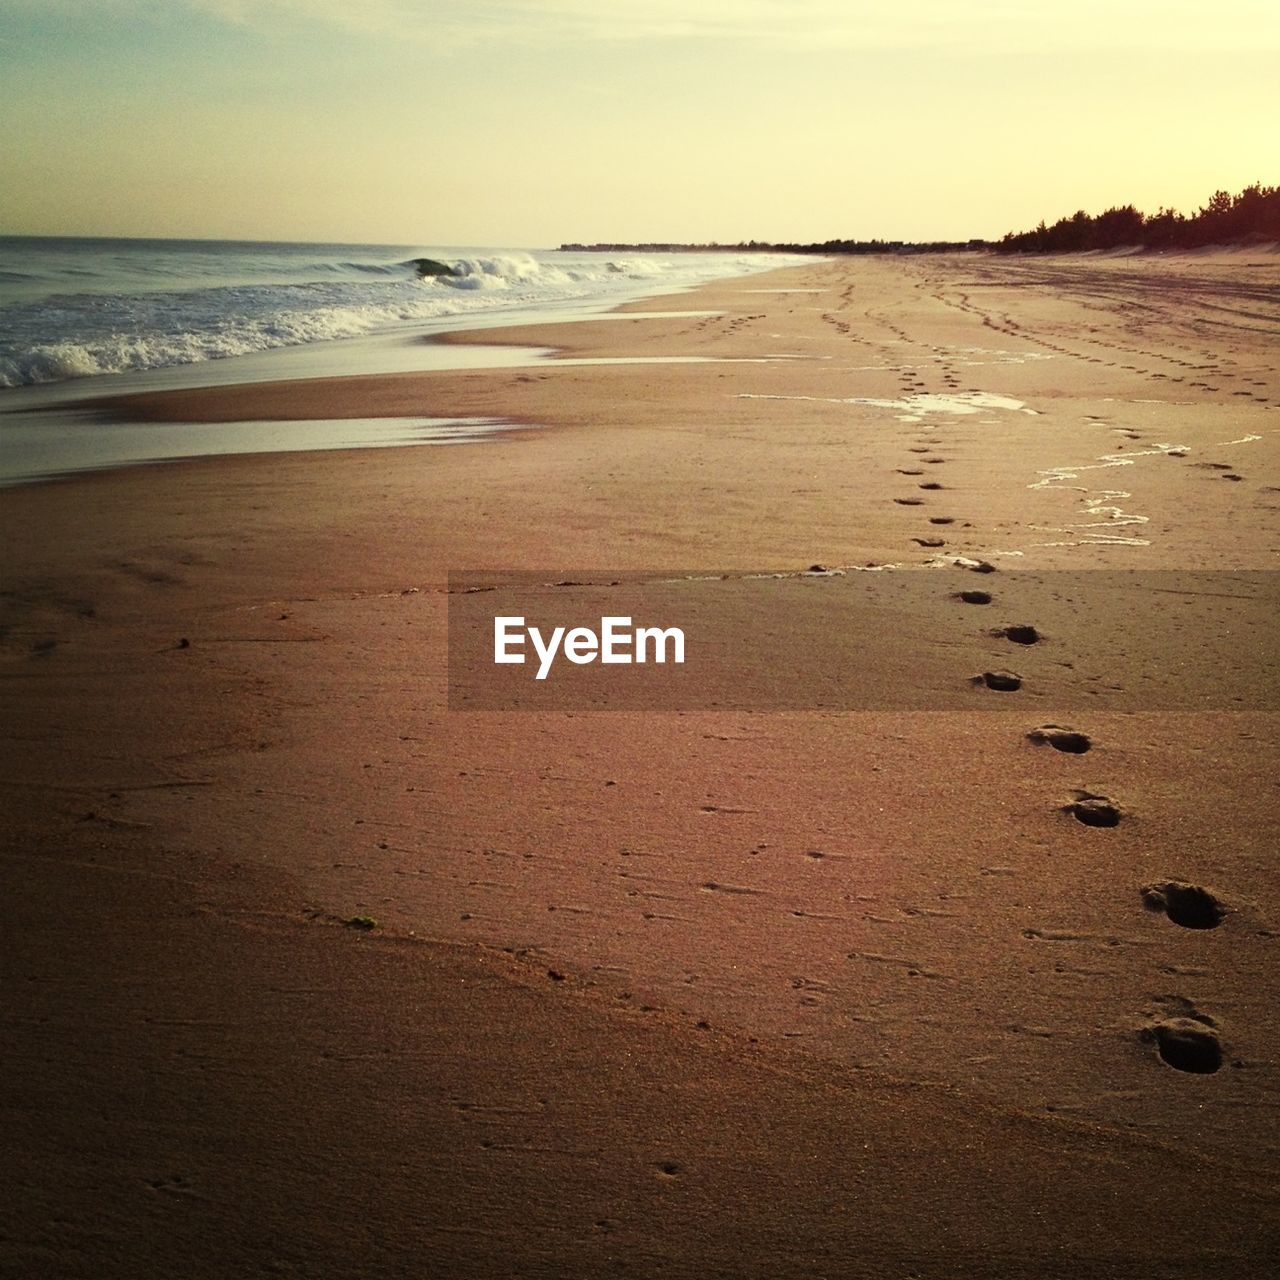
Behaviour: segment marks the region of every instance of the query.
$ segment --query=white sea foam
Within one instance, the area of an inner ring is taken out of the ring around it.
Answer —
[[[966,392],[962,393],[914,393],[898,399],[862,397],[824,397],[755,393],[739,393],[738,398],[757,399],[798,400],[826,403],[856,405],[906,411],[898,416],[899,421],[918,422],[921,415],[937,413],[967,416],[995,409],[1038,416],[1038,411],[1013,398],[985,392]]]
[[[432,252],[453,269],[454,275],[419,278],[415,258],[374,247],[335,246],[332,258],[322,257],[324,246],[184,245],[172,242],[0,240],[0,388],[200,362],[337,339],[474,314],[482,325],[485,310],[541,309],[574,303],[602,307],[649,293],[777,266],[787,260],[774,255],[686,254],[616,257],[588,253]]]

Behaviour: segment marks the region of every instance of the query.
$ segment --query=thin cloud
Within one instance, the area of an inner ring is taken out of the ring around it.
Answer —
[[[948,34],[963,35],[974,15],[957,16],[954,4],[935,0],[877,0],[851,16],[847,0],[703,0],[692,6],[685,0],[438,0],[365,0],[357,6],[338,0],[186,0],[196,8],[227,21],[254,26],[303,21],[353,29],[396,33],[403,37],[445,43],[603,41],[746,41],[770,44],[877,46],[926,43]],[[1016,24],[1021,10],[1012,4],[987,5],[991,19]]]
[[[829,49],[952,48],[971,54],[1021,52],[1052,56],[1067,51],[1158,47],[1202,52],[1233,49],[1260,51],[1280,45],[1280,17],[1273,0],[1218,0],[1210,14],[1199,0],[1078,0],[1053,6],[1003,0],[960,6],[949,0],[809,0],[510,0],[0,0],[0,13],[72,12],[86,26],[95,18],[171,21],[180,6],[226,24],[271,31],[311,28],[391,38],[448,51],[464,45],[665,42],[738,43],[797,50]]]
[[[749,42],[780,47],[874,49],[893,47],[952,46],[972,51],[1027,51],[1049,56],[1068,48],[1160,47],[1193,50],[1272,47],[1280,42],[1280,24],[1273,0],[1220,0],[1208,14],[1200,0],[1081,0],[1054,6],[999,0],[959,7],[953,0],[868,0],[852,5],[846,0],[583,0],[303,0],[185,0],[194,7],[225,20],[251,26],[303,22],[395,36],[440,46],[515,41],[526,43],[661,41]]]
[[[392,0],[361,0],[357,4],[341,0],[185,0],[190,7],[231,24],[249,27],[265,27],[293,23],[326,26],[373,33],[402,31],[410,33],[427,20],[427,6]]]

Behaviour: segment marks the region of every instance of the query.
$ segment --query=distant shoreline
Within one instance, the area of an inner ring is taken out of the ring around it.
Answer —
[[[997,241],[977,238],[955,241],[930,241],[831,239],[821,243],[739,242],[735,244],[663,244],[579,243],[561,244],[560,250],[581,252],[658,251],[673,253],[687,251],[781,252],[799,254],[947,253],[977,251],[1038,254],[1108,250],[1182,250],[1269,246],[1280,242],[1280,188],[1255,183],[1235,195],[1218,190],[1201,209],[1190,217],[1163,207],[1154,215],[1142,214],[1134,205],[1114,206],[1095,216],[1082,209],[1049,225],[1042,220],[1035,229],[1019,233],[1011,231]]]
[[[621,243],[604,242],[587,244],[574,242],[563,243],[556,248],[560,252],[654,252],[673,253],[691,252],[778,253],[825,255],[980,251],[994,249],[997,243],[974,238],[966,241],[941,241],[933,242],[832,240],[820,243],[782,243],[752,241],[733,243],[663,243],[655,242]]]

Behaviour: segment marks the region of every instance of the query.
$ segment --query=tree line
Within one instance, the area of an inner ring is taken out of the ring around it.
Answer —
[[[1255,183],[1235,195],[1218,190],[1203,208],[1190,216],[1163,207],[1153,215],[1144,214],[1130,203],[1093,216],[1081,210],[1048,226],[1043,220],[1037,228],[1019,233],[1011,232],[995,243],[983,240],[915,242],[896,240],[831,239],[819,244],[752,240],[733,243],[563,243],[560,250],[603,252],[759,251],[825,255],[842,254],[899,254],[990,250],[1006,253],[1058,253],[1133,247],[1153,249],[1189,249],[1212,245],[1269,242],[1280,242],[1280,187]]]
[[[733,243],[710,242],[696,243],[643,242],[637,243],[606,242],[596,243],[569,242],[559,245],[559,251],[584,252],[761,252],[817,255],[952,252],[993,247],[988,242],[980,239],[960,241],[909,242],[898,240],[880,240],[831,239],[823,242],[798,243],[750,240]]]
[[[1163,207],[1154,215],[1143,214],[1131,204],[1112,208],[1093,216],[1081,210],[1048,226],[1043,220],[1036,228],[1019,233],[1009,232],[994,246],[999,253],[1055,253],[1133,247],[1156,249],[1186,249],[1223,244],[1280,241],[1280,187],[1255,184],[1234,195],[1222,190],[1215,193],[1204,207],[1190,216]]]

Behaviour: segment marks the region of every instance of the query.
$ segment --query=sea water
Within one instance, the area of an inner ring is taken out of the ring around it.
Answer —
[[[85,469],[209,453],[251,451],[262,433],[228,428],[131,432],[74,410],[50,412],[48,407],[109,394],[254,381],[533,362],[549,354],[542,350],[429,345],[421,339],[450,329],[495,327],[592,316],[628,301],[787,264],[797,259],[758,253],[619,254],[434,246],[0,237],[0,486]],[[360,445],[476,439],[475,424],[459,423],[456,434],[441,422],[391,420],[380,433],[375,422],[361,423]],[[300,429],[276,433],[274,448],[336,447],[333,428]],[[446,263],[452,275],[423,277],[416,263],[424,257]]]
[[[574,305],[590,311],[636,298],[779,265],[788,260],[778,255],[722,253],[639,255],[403,246],[0,237],[0,389],[209,361],[396,330],[458,327],[459,320],[483,325]],[[415,259],[436,258],[455,269],[451,276],[419,277]]]

